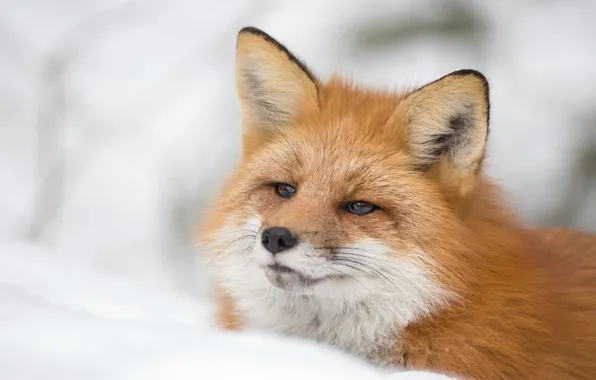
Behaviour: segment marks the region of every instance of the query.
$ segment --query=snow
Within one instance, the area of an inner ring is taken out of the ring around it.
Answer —
[[[387,377],[339,353],[308,342],[259,334],[222,334],[209,326],[210,307],[203,271],[194,262],[194,225],[238,156],[240,124],[233,83],[235,32],[247,24],[259,26],[286,44],[324,78],[337,69],[361,82],[386,87],[409,86],[430,81],[459,68],[476,68],[487,74],[492,86],[492,124],[489,145],[488,172],[503,184],[513,204],[527,222],[535,224],[564,223],[596,232],[596,182],[579,176],[581,152],[596,145],[594,102],[596,98],[596,53],[594,49],[596,3],[550,1],[448,2],[439,0],[287,2],[263,0],[214,1],[180,0],[4,0],[0,6],[0,347],[0,379],[158,378],[233,379],[244,377],[378,378]],[[439,29],[433,35],[411,30],[409,37],[394,40],[370,39],[370,34],[390,35],[401,27],[425,23]],[[479,19],[480,29],[442,28],[454,14]],[[402,372],[392,377],[405,379],[431,376]]]
[[[92,268],[54,257],[52,252],[18,242],[2,245],[0,260],[0,296],[5,307],[0,311],[0,375],[2,379],[187,379],[233,379],[244,378],[277,379],[281,376],[287,379],[379,379],[440,379],[444,377],[421,373],[404,373],[388,375],[333,350],[308,342],[251,332],[233,334],[216,331],[209,322],[211,310],[207,302],[155,287],[139,286],[133,282],[102,274]]]

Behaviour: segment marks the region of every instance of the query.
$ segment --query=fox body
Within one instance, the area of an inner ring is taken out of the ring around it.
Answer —
[[[482,167],[489,126],[489,92],[486,77],[473,70],[456,71],[418,89],[397,93],[364,88],[336,76],[323,83],[285,47],[261,30],[249,27],[239,31],[237,44],[236,85],[243,116],[242,160],[203,221],[199,236],[218,307],[217,323],[225,329],[262,329],[326,343],[375,363],[440,372],[469,379],[596,379],[596,237],[582,232],[559,230],[532,230],[521,225],[502,200],[498,188],[483,174]]]

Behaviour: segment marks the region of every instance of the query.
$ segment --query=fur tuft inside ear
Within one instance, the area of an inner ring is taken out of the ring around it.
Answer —
[[[402,110],[406,126],[408,145],[416,164],[424,167],[428,167],[441,160],[447,160],[452,169],[463,171],[474,171],[482,160],[488,135],[489,121],[489,88],[487,80],[480,72],[472,70],[461,70],[449,74],[413,92],[404,99],[402,106]]]
[[[237,41],[236,64],[236,86],[243,113],[246,128],[262,128],[268,130],[273,130],[289,124],[296,118],[299,112],[307,112],[318,108],[318,81],[308,68],[285,47],[262,30],[252,27],[246,27],[239,31]]]

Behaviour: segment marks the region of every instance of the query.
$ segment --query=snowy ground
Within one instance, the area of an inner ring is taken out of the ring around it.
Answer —
[[[1,245],[0,268],[0,296],[3,306],[0,315],[0,378],[7,380],[18,379],[144,379],[223,379],[257,378],[262,379],[372,379],[442,379],[442,376],[414,372],[389,375],[375,370],[340,353],[305,342],[252,333],[228,334],[214,332],[209,321],[209,303],[157,288],[139,286],[130,281],[114,278],[66,260],[56,259],[50,252],[20,243]]]
[[[365,83],[387,86],[420,84],[461,68],[476,68],[486,73],[492,84],[492,123],[488,169],[505,187],[513,203],[527,222],[539,224],[561,223],[596,231],[596,180],[580,176],[582,153],[596,148],[596,53],[594,49],[596,2],[542,1],[538,0],[486,2],[423,0],[383,1],[312,1],[82,0],[4,0],[0,2],[0,330],[0,379],[188,378],[291,377],[361,379],[382,376],[340,355],[306,343],[265,336],[229,336],[211,332],[206,322],[209,308],[204,280],[193,261],[193,225],[237,156],[239,121],[232,76],[236,31],[247,24],[257,25],[282,40],[324,78],[337,68]],[[430,34],[415,26],[425,24]]]

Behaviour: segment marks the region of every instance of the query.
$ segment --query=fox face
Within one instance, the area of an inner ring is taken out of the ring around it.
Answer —
[[[254,177],[245,176],[250,190],[244,196],[246,207],[239,219],[244,220],[247,226],[254,226],[256,234],[252,251],[254,259],[273,286],[293,292],[309,291],[314,287],[330,294],[337,293],[342,284],[365,288],[359,281],[392,281],[382,276],[391,276],[391,255],[396,260],[421,260],[419,247],[411,243],[415,238],[415,225],[409,224],[408,219],[419,213],[418,218],[425,218],[424,212],[415,205],[433,195],[413,192],[409,189],[422,186],[422,180],[404,170],[404,157],[383,147],[383,136],[371,135],[370,139],[339,131],[350,131],[349,118],[315,132],[289,134],[252,158],[244,173],[254,173]],[[339,148],[337,141],[354,141],[345,151]]]
[[[376,315],[376,320],[389,326],[401,325],[444,306],[457,297],[458,266],[457,246],[468,244],[469,231],[465,221],[467,199],[474,196],[480,185],[481,167],[488,130],[488,85],[483,75],[473,70],[458,71],[413,91],[394,93],[363,88],[336,76],[323,83],[300,61],[272,37],[255,28],[245,28],[238,34],[236,76],[237,91],[243,115],[243,140],[242,161],[222,188],[221,194],[202,225],[201,238],[209,268],[215,282],[235,299],[237,309],[251,324],[294,331],[311,321],[306,334],[324,334],[325,318],[336,321],[354,311]],[[382,333],[380,329],[369,322],[372,335]],[[285,327],[279,328],[282,313]]]
[[[291,291],[309,291],[313,287],[335,294],[344,282],[365,291],[366,287],[357,281],[393,281],[392,262],[423,261],[428,258],[421,254],[422,248],[416,241],[427,239],[436,234],[432,226],[438,212],[423,205],[431,203],[437,208],[447,208],[445,204],[437,204],[438,193],[419,172],[411,168],[405,155],[389,144],[391,137],[383,133],[362,133],[363,126],[373,129],[376,124],[344,117],[317,128],[295,129],[253,156],[241,172],[246,191],[237,198],[245,206],[229,215],[234,215],[256,234],[254,240],[246,243],[253,245],[252,256],[272,285]],[[395,265],[394,271],[400,271],[403,264]],[[434,229],[440,229],[440,222]]]

